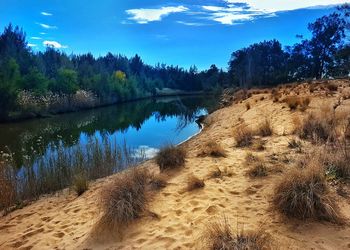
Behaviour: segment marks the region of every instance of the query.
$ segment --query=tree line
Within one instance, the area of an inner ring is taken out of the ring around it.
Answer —
[[[273,86],[282,83],[313,79],[343,77],[348,77],[350,72],[350,52],[349,35],[350,27],[349,23],[350,11],[350,6],[347,4],[337,8],[335,12],[319,18],[315,22],[308,24],[308,29],[311,33],[311,39],[305,39],[301,36],[296,36],[302,40],[292,46],[288,46],[283,49],[281,44],[278,40],[265,41],[253,44],[248,47],[236,51],[232,53],[229,63],[229,77],[232,84],[242,87],[263,86]]]
[[[169,88],[187,91],[211,91],[222,87],[225,83],[226,73],[213,65],[207,70],[199,72],[194,65],[188,70],[173,65],[159,64],[152,66],[145,64],[139,55],[129,58],[125,56],[108,53],[104,56],[96,58],[90,53],[78,55],[69,55],[52,47],[47,47],[45,51],[34,52],[28,45],[25,32],[20,28],[9,24],[0,35],[0,120],[8,118],[11,111],[18,109],[17,101],[18,95],[21,91],[28,91],[37,96],[45,96],[48,92],[60,95],[73,95],[78,90],[91,91],[99,97],[100,103],[112,99],[118,102],[148,96],[156,95],[156,89]]]

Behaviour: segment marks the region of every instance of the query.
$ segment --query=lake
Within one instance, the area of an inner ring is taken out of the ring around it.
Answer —
[[[0,150],[6,154],[11,152],[15,163],[19,169],[24,165],[33,165],[37,159],[54,153],[54,148],[59,145],[64,150],[81,145],[85,145],[94,138],[100,141],[102,137],[115,141],[118,145],[125,144],[136,151],[142,151],[147,158],[154,156],[160,147],[167,144],[177,144],[187,139],[200,131],[200,127],[195,121],[197,116],[205,114],[215,109],[218,105],[217,98],[210,96],[187,96],[183,97],[167,97],[143,100],[95,109],[59,115],[49,118],[35,119],[14,123],[0,124]]]

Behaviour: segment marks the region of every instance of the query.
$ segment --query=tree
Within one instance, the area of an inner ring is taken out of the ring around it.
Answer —
[[[31,69],[30,67],[29,73],[22,78],[21,85],[22,89],[28,90],[33,92],[37,95],[43,95],[47,93],[49,81],[48,80],[36,67],[32,67]]]
[[[51,84],[50,89],[54,92],[56,92],[62,94],[74,94],[79,89],[78,86],[78,81],[77,72],[73,70],[69,69],[59,69],[58,72],[57,79]]]
[[[329,75],[329,68],[338,49],[342,42],[345,37],[345,32],[346,24],[345,20],[341,18],[341,14],[336,12],[326,16],[317,19],[314,23],[309,24],[308,29],[312,32],[312,37],[310,41],[312,61],[312,70],[313,76],[317,78],[321,78]]]
[[[16,106],[17,97],[18,93],[18,86],[21,79],[20,77],[19,66],[13,58],[12,58],[7,61],[1,64],[0,71],[0,120],[4,120],[8,118],[9,112],[13,110]]]

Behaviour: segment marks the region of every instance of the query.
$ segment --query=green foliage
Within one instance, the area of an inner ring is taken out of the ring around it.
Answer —
[[[27,90],[34,92],[37,95],[44,95],[47,91],[49,82],[47,78],[35,67],[30,69],[28,74],[24,76],[21,82],[21,88]]]
[[[69,69],[59,69],[58,72],[57,79],[51,84],[50,89],[55,92],[66,94],[73,94],[79,89],[78,84],[78,79],[77,72],[73,70]]]
[[[5,119],[8,117],[8,113],[14,109],[16,105],[16,101],[18,92],[18,87],[20,79],[19,67],[14,59],[10,59],[2,64],[0,68],[0,119]]]

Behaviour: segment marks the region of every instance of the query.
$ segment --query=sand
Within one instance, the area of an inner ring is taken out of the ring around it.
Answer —
[[[291,112],[284,103],[273,103],[268,94],[257,94],[242,102],[221,109],[211,114],[207,119],[208,123],[201,133],[183,144],[189,153],[184,169],[167,173],[168,186],[152,196],[149,206],[150,211],[156,213],[160,217],[145,216],[137,220],[126,229],[122,239],[105,240],[99,235],[94,234],[93,228],[100,215],[98,206],[101,189],[111,181],[115,176],[98,180],[92,183],[89,190],[79,197],[67,189],[53,195],[46,196],[26,207],[0,218],[0,249],[203,249],[203,234],[209,222],[225,216],[236,227],[248,230],[262,227],[271,235],[275,245],[281,249],[350,249],[350,228],[349,223],[341,226],[325,222],[293,220],[285,218],[271,208],[273,187],[283,174],[299,156],[297,152],[288,148],[288,141],[296,136],[292,135],[294,118],[307,114],[299,111]],[[271,119],[275,135],[262,139],[266,141],[266,149],[258,152],[247,148],[236,148],[232,135],[234,128],[243,120],[253,128],[267,118]],[[268,177],[250,178],[246,173],[248,167],[244,161],[248,151],[263,158],[270,170]],[[227,158],[200,157],[203,146],[207,141],[216,141],[226,149]],[[191,192],[185,191],[187,178],[192,174],[205,180],[205,187]],[[323,102],[332,103],[336,101],[338,95],[314,95],[308,111],[315,109]],[[345,198],[338,195],[336,199],[345,217],[350,219],[350,198]],[[220,178],[209,178],[210,172],[218,168],[223,172],[224,176]],[[154,161],[150,160],[142,165],[156,171],[158,169]],[[342,104],[345,108],[350,107],[350,99]],[[251,109],[247,111],[246,102],[251,103]],[[263,95],[265,100],[260,100]]]

